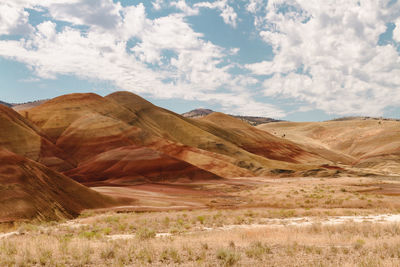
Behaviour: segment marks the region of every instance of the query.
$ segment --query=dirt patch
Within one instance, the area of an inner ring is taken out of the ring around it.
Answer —
[[[400,196],[400,185],[398,184],[393,184],[387,183],[389,184],[375,184],[371,185],[371,188],[360,190],[357,192],[367,193],[371,193],[387,195],[392,196]]]

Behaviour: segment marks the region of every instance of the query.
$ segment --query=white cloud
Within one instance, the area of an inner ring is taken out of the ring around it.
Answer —
[[[199,13],[199,12],[198,8],[193,8],[187,5],[186,1],[184,0],[180,0],[178,1],[174,1],[169,4],[174,7],[175,7],[180,10],[183,11],[184,14],[188,16],[198,15]]]
[[[0,35],[17,34],[26,34],[30,33],[34,28],[28,23],[29,13],[22,8],[24,7],[10,1],[6,2],[0,2]]]
[[[117,88],[141,94],[147,94],[161,98],[180,98],[205,101],[215,101],[231,112],[244,114],[246,109],[252,114],[278,117],[285,115],[280,109],[270,105],[265,105],[254,100],[251,94],[246,90],[246,86],[253,85],[259,81],[251,77],[233,76],[228,72],[231,66],[226,59],[231,53],[238,53],[237,49],[232,50],[223,48],[203,39],[203,35],[194,31],[185,19],[186,13],[173,14],[153,19],[148,19],[143,3],[136,6],[123,7],[108,0],[104,0],[95,8],[88,10],[90,1],[82,0],[75,4],[48,1],[41,5],[31,2],[28,7],[43,8],[54,20],[41,23],[33,29],[31,34],[18,41],[0,40],[0,56],[19,61],[31,67],[39,78],[54,79],[60,74],[77,76],[81,78],[114,82]],[[65,27],[56,32],[56,23],[54,19],[67,21],[73,24],[87,26],[83,31],[80,27]],[[128,44],[132,39],[135,43]],[[100,20],[103,15],[105,20]]]
[[[158,10],[160,10],[162,7],[164,3],[164,0],[155,0],[157,1],[153,1],[152,4],[153,9]]]
[[[40,33],[42,37],[51,39],[55,37],[56,33],[56,24],[50,21],[45,21],[37,26],[37,29],[39,33]]]
[[[255,12],[259,11],[265,6],[266,2],[267,1],[261,0],[249,0],[249,2],[246,7],[246,10],[251,13],[257,13]]]
[[[78,3],[74,3],[74,1],[67,3],[54,3],[47,5],[50,14],[54,19],[64,21],[70,22],[77,25],[84,25],[100,27],[106,29],[113,29],[117,26],[120,21],[120,17],[119,12],[121,10],[121,6],[119,3],[115,3],[111,0],[82,0]]]
[[[393,31],[393,38],[395,41],[400,43],[400,19],[398,19],[395,24],[395,29]]]
[[[344,114],[357,114],[382,115],[385,108],[391,106],[398,106],[400,99],[400,56],[395,47],[390,44],[383,46],[378,45],[380,35],[386,31],[386,24],[399,19],[400,15],[400,1],[389,5],[390,1],[376,1],[372,0],[356,1],[343,0],[339,1],[295,0],[269,0],[264,15],[257,15],[256,20],[263,24],[259,35],[265,42],[270,44],[273,48],[275,55],[273,61],[265,61],[245,66],[256,75],[273,75],[273,78],[264,81],[265,95],[273,97],[277,96],[299,100],[310,103],[314,107],[321,109],[329,113]],[[251,1],[248,7],[249,11],[260,10],[257,1]],[[398,38],[396,28],[394,34],[394,39]]]
[[[218,10],[222,13],[220,15],[223,19],[225,23],[231,25],[232,27],[236,27],[237,23],[237,14],[233,8],[228,4],[228,0],[218,0],[220,1],[210,2],[203,2],[197,3],[193,6],[196,7],[200,7],[214,9]]]

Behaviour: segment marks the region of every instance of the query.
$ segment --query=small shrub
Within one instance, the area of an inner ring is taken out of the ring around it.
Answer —
[[[150,249],[146,248],[144,248],[140,250],[136,256],[137,259],[143,262],[152,263],[153,261],[153,256]]]
[[[216,254],[217,259],[218,259],[223,262],[221,263],[225,266],[232,266],[236,264],[240,259],[240,255],[235,252],[235,251],[223,249],[219,249]]]
[[[100,234],[95,230],[91,230],[93,231],[84,231],[79,234],[80,237],[85,238],[90,240],[91,239],[100,237]]]
[[[365,245],[365,241],[361,239],[358,239],[354,244],[354,248],[356,249],[360,249]]]
[[[107,227],[103,229],[104,236],[105,235],[109,235],[112,231],[113,230],[109,227]]]
[[[262,259],[265,254],[269,254],[271,253],[271,249],[267,246],[263,245],[261,242],[257,242],[252,244],[251,245],[245,252],[247,256],[247,257],[252,258],[258,259]]]
[[[48,249],[44,249],[46,250],[40,250],[39,257],[39,263],[42,265],[50,264],[53,260],[52,255],[52,251]]]
[[[107,217],[103,220],[107,223],[119,223],[120,219],[118,216],[109,216]]]
[[[106,247],[101,251],[101,255],[100,255],[102,259],[107,260],[115,258],[115,252],[114,250],[116,249],[112,246],[108,246]]]
[[[203,216],[199,216],[197,217],[197,221],[198,221],[202,224],[204,224],[205,220],[205,217]]]
[[[138,229],[136,233],[136,237],[141,240],[144,240],[154,238],[156,235],[155,231],[151,229],[145,227],[143,228]]]

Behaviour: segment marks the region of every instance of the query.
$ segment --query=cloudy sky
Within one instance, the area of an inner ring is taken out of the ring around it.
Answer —
[[[386,116],[400,118],[400,0],[255,0],[179,1],[93,0],[1,0],[0,8],[0,101],[21,102],[52,97],[73,92],[93,92],[103,95],[119,90],[132,91],[159,105],[180,113],[199,107],[205,107],[233,114],[259,115],[292,120],[321,120],[350,115]]]

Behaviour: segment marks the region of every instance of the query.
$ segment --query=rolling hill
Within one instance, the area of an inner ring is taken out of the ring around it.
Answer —
[[[38,163],[15,154],[0,147],[0,222],[10,222],[18,220],[29,220],[33,219],[48,220],[54,220],[67,218],[71,218],[79,214],[82,210],[92,208],[102,208],[128,203],[125,201],[119,201],[100,194],[76,182],[69,178]]]
[[[353,166],[363,167],[367,167],[384,170],[388,170],[400,173],[400,122],[392,120],[343,120],[338,121],[316,122],[295,123],[289,122],[266,124],[257,127],[279,136],[285,135],[286,138],[298,143],[304,144],[307,143],[317,147],[325,148],[347,156],[353,158]]]
[[[23,117],[12,109],[2,105],[0,105],[0,127],[3,131],[0,131],[0,147],[7,149],[15,153],[29,158],[57,170],[65,170],[74,167],[75,163],[73,160],[65,157],[65,153],[50,141],[42,130],[31,122]]]
[[[274,138],[276,147],[271,147],[269,155],[265,154],[261,155],[255,154],[245,146],[238,146],[234,135],[229,135],[228,131],[218,126],[208,126],[197,120],[193,120],[156,106],[136,95],[128,92],[117,92],[104,97],[93,94],[75,94],[62,96],[48,101],[41,105],[25,111],[28,115],[30,120],[40,127],[49,138],[72,159],[79,162],[86,161],[100,153],[121,147],[133,145],[147,147],[151,149],[158,150],[164,154],[186,162],[199,168],[223,177],[242,176],[249,176],[269,173],[270,169],[284,168],[305,170],[309,167],[295,164],[291,156],[278,158],[273,155],[273,150],[283,150],[284,145],[280,146],[278,138]]]
[[[126,146],[102,153],[85,162],[76,169],[66,172],[66,175],[86,185],[102,185],[106,184],[119,185],[129,185],[147,182],[164,182],[185,181],[197,181],[215,179],[220,179],[220,177],[205,170],[200,169],[186,162],[168,156],[160,152],[144,147]]]

